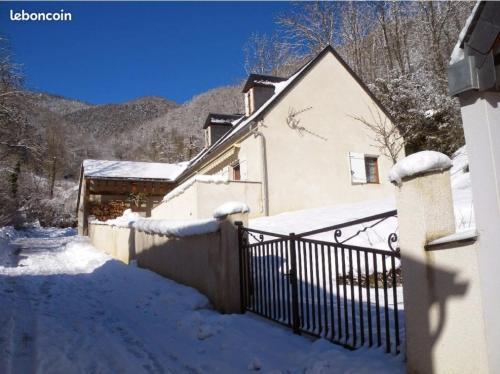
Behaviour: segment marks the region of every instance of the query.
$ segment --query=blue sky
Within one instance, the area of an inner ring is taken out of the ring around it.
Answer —
[[[0,34],[9,38],[15,62],[22,64],[27,88],[61,95],[97,104],[126,101],[141,96],[156,95],[171,99],[181,103],[202,92],[221,85],[233,84],[245,77],[242,47],[252,32],[269,32],[273,30],[275,17],[293,6],[286,2],[92,2],[40,2],[34,3],[1,1],[0,6]],[[31,12],[58,12],[63,9],[72,13],[72,22],[16,22],[9,19],[10,10],[17,11],[23,10]]]

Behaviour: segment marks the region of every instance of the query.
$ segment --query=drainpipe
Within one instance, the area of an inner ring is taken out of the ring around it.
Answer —
[[[262,185],[263,201],[264,215],[267,216],[269,215],[269,210],[268,187],[268,179],[267,166],[266,145],[266,141],[263,133],[258,130],[259,123],[263,122],[260,120],[256,127],[252,128],[251,126],[250,130],[254,137],[260,137],[261,162],[262,161],[261,169],[262,177]]]

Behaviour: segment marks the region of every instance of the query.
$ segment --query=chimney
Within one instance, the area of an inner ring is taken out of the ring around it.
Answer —
[[[209,113],[203,127],[205,131],[205,144],[206,148],[210,147],[228,132],[233,128],[233,122],[237,121],[238,119],[242,118],[242,114],[227,115],[229,114],[221,114]]]
[[[256,111],[275,94],[276,84],[285,81],[286,78],[256,74],[250,74],[245,84],[242,92],[245,94],[245,116],[250,116]]]

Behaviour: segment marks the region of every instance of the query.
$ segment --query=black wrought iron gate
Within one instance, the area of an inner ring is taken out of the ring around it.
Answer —
[[[392,233],[388,239],[389,250],[362,247],[346,244],[353,237],[389,218],[396,216],[396,210],[358,220],[299,234],[286,235],[247,228],[238,223],[239,238],[242,310],[250,311],[290,327],[297,333],[303,332],[324,338],[351,348],[366,346],[384,346],[387,352],[399,353],[404,332],[403,315],[398,303],[402,302],[402,291],[399,264],[399,252],[392,247],[398,237]],[[342,229],[374,221],[341,242]],[[333,231],[333,242],[310,237]]]

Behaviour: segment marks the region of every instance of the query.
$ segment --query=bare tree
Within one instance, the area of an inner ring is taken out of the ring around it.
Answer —
[[[372,134],[375,145],[385,156],[389,157],[394,165],[398,160],[399,156],[404,148],[405,143],[401,132],[391,120],[378,109],[375,112],[369,107],[370,114],[370,118],[368,119],[358,116],[352,116],[350,117],[362,123]]]
[[[248,74],[252,73],[263,74],[269,74],[277,76],[287,76],[295,70],[300,62],[301,58],[297,56],[291,44],[283,40],[275,33],[269,36],[267,34],[253,33],[243,48],[245,56],[245,69]]]
[[[333,2],[318,2],[300,4],[296,10],[278,17],[277,24],[281,26],[284,37],[295,49],[299,51],[305,49],[306,55],[314,55],[328,45],[334,45],[337,32],[336,26],[340,15],[339,8],[340,4]]]
[[[21,173],[27,165],[32,165],[40,159],[41,155],[39,134],[30,120],[29,108],[24,105],[22,87],[22,77],[19,67],[12,62],[6,38],[0,37],[0,181],[0,199],[2,199],[2,211],[0,221],[12,220],[13,215],[23,203],[19,192],[20,188]]]

